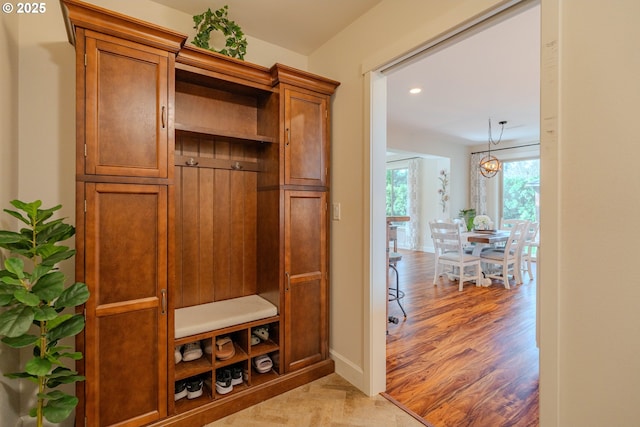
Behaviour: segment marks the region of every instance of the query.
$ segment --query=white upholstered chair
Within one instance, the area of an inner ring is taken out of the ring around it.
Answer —
[[[435,253],[435,260],[434,285],[437,284],[437,279],[443,271],[443,267],[448,266],[453,267],[453,272],[447,273],[451,277],[456,277],[459,282],[459,291],[463,291],[463,283],[466,281],[475,281],[476,286],[480,285],[482,274],[480,263],[480,257],[465,253],[461,236],[461,228],[459,224],[453,223],[431,221],[429,224],[434,245]],[[466,275],[466,268],[473,269],[471,275]]]
[[[498,266],[501,268],[494,272],[489,268],[485,273],[485,277],[495,279],[502,280],[505,288],[510,289],[509,276],[513,276],[515,283],[520,285],[522,282],[520,268],[521,257],[527,232],[526,231],[528,227],[528,221],[523,221],[513,225],[510,230],[510,235],[503,249],[498,249],[483,251],[480,255],[482,262],[491,266]]]

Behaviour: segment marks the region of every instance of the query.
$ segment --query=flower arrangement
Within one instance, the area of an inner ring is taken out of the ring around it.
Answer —
[[[479,215],[474,217],[473,223],[476,230],[489,230],[493,229],[493,223],[490,217],[486,215]]]
[[[441,188],[437,190],[440,197],[440,204],[442,208],[442,213],[445,213],[447,203],[449,199],[448,191],[448,173],[444,168],[440,172],[440,177],[439,177]]]

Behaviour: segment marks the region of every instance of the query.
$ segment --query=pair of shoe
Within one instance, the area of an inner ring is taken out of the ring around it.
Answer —
[[[266,355],[261,355],[256,357],[252,359],[252,363],[255,369],[259,373],[266,373],[270,371],[273,367],[273,362],[269,356],[265,354]]]
[[[190,361],[198,359],[202,356],[202,350],[200,342],[187,343],[189,344],[183,345],[175,346],[174,355],[176,365],[182,361]]]
[[[262,341],[267,341],[269,338],[269,334],[268,327],[266,326],[261,326],[256,328],[255,327],[252,331],[251,338],[251,345],[255,345],[260,343]]]
[[[232,367],[230,368],[220,369],[216,371],[216,392],[221,395],[226,394],[232,391],[234,385],[239,385],[243,383],[243,375],[242,368],[238,367]]]
[[[218,360],[225,360],[229,359],[235,355],[235,346],[231,338],[227,336],[218,338],[215,343],[216,344],[215,355]],[[209,343],[205,347],[205,352],[208,354],[212,354],[213,350],[209,340]]]
[[[195,341],[197,342],[188,343],[183,346],[175,346],[175,360],[176,364],[182,361],[186,362],[196,360],[202,357],[203,353],[200,341]]]
[[[176,401],[186,397],[189,399],[193,399],[198,397],[203,394],[203,379],[196,377],[185,380],[182,380],[175,382],[174,391],[174,400]]]

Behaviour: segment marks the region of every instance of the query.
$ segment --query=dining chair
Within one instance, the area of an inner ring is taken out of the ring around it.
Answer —
[[[521,271],[521,258],[526,236],[526,231],[528,227],[528,221],[523,221],[513,225],[510,229],[510,234],[503,249],[495,249],[484,251],[479,255],[483,263],[492,266],[500,266],[499,270],[495,271],[489,268],[484,271],[485,277],[492,279],[502,280],[505,288],[510,290],[509,278],[510,272],[516,284],[522,284]]]
[[[506,219],[502,218],[500,223],[500,227],[498,227],[502,230],[509,230],[515,225],[520,223],[524,221],[525,220],[517,219]]]
[[[532,267],[533,250],[538,246],[537,239],[538,234],[539,230],[539,222],[529,222],[527,229],[520,262],[520,269],[522,272],[527,271],[529,276],[529,280],[533,280]]]
[[[449,277],[457,278],[459,282],[459,291],[463,291],[463,285],[465,281],[474,281],[477,287],[481,284],[482,274],[480,263],[481,258],[465,252],[461,235],[461,228],[458,223],[430,221],[431,236],[433,240],[435,252],[435,268],[433,284],[437,286],[437,279],[444,271],[444,266],[449,266],[453,268],[452,272],[448,273]],[[465,269],[470,268],[474,272],[467,276]]]

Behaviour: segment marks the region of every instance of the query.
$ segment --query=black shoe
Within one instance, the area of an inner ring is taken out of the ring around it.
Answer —
[[[174,400],[176,401],[183,398],[187,396],[188,392],[187,391],[187,383],[185,380],[181,380],[176,382],[174,387],[175,391],[174,396]]]
[[[187,381],[186,385],[187,391],[187,399],[193,399],[198,397],[203,394],[203,380],[200,378],[194,378]]]
[[[232,367],[231,370],[231,385],[239,385],[243,383],[243,372],[241,367]]]
[[[219,394],[226,394],[232,391],[233,387],[232,380],[232,374],[230,369],[221,369],[216,372],[216,392]]]

